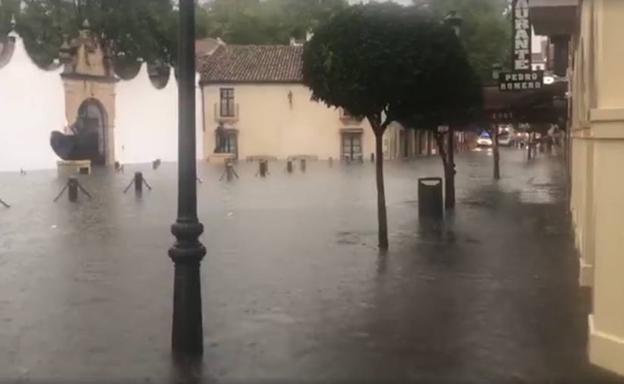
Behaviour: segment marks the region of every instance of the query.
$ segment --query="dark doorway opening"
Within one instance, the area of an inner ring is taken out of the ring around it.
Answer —
[[[106,165],[107,141],[107,128],[105,112],[100,102],[94,99],[90,99],[83,102],[79,108],[77,122],[75,126],[78,133],[85,135],[86,139],[86,149],[87,159],[91,161],[93,165]]]

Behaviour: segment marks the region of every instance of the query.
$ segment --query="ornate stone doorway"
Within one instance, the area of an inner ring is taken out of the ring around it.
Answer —
[[[88,155],[93,165],[107,165],[108,134],[106,113],[101,103],[95,99],[91,98],[84,101],[80,106],[78,110],[78,114],[74,128],[77,132],[88,136]]]

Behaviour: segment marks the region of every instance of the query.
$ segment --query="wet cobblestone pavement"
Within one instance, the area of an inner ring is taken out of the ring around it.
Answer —
[[[206,356],[195,367],[177,366],[169,358],[173,266],[166,253],[174,241],[168,230],[176,215],[175,164],[165,164],[158,170],[127,166],[125,175],[102,170],[80,180],[95,198],[71,205],[66,199],[51,203],[63,184],[53,172],[31,172],[26,175],[0,174],[0,196],[13,207],[0,210],[0,382],[153,382],[302,382],[588,383],[623,382],[589,365],[586,356],[588,295],[577,286],[578,264],[570,227],[561,159],[542,157],[528,164],[519,151],[503,151],[502,181],[491,181],[491,157],[485,152],[458,155],[458,207],[443,223],[419,222],[417,211],[417,177],[441,175],[439,158],[387,164],[386,176],[391,248],[387,254],[377,252],[374,167],[370,164],[309,163],[305,173],[286,174],[284,163],[271,163],[269,178],[257,178],[255,164],[242,163],[236,167],[241,178],[231,183],[218,182],[222,167],[200,166],[199,217],[206,227],[202,240],[209,250],[202,267]],[[134,170],[141,169],[154,189],[139,198],[122,192]]]

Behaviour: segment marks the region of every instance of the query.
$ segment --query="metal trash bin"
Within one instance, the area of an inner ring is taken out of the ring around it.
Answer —
[[[424,217],[430,217],[439,218],[443,216],[443,182],[442,178],[436,177],[431,177],[427,178],[418,178],[418,206],[419,216]]]

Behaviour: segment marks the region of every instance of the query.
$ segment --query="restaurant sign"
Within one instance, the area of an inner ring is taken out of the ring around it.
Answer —
[[[513,0],[512,6],[513,40],[513,69],[518,71],[527,70],[531,70],[532,58],[531,59],[532,51],[532,28],[530,20],[529,7],[529,0]]]
[[[514,71],[512,72],[501,72],[499,75],[499,91],[516,91],[542,89],[544,76],[543,71]]]

